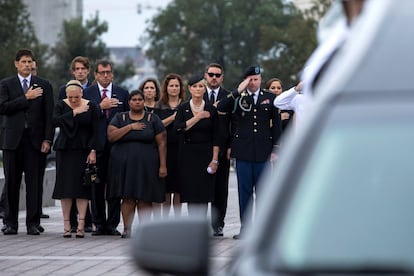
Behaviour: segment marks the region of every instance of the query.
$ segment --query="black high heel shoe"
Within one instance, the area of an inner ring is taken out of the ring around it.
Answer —
[[[71,231],[71,227],[68,228],[70,229],[64,229],[64,231],[63,238],[71,238],[72,236]],[[69,220],[64,220],[65,222],[67,221],[71,221]]]
[[[84,227],[82,228],[83,229],[77,228],[75,237],[78,238],[84,238],[85,234]],[[79,221],[84,221],[84,219],[80,219],[79,217]],[[78,228],[80,224],[81,223],[78,223]]]
[[[129,228],[124,228],[124,230],[121,236],[121,238],[130,238],[131,236]]]
[[[84,238],[85,234],[83,233],[85,233],[83,229],[79,229],[78,227],[75,237],[78,238]]]

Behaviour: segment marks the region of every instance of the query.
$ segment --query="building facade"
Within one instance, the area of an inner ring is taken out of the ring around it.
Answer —
[[[82,17],[83,9],[83,0],[23,0],[23,2],[27,7],[27,9],[30,14],[30,20],[32,21],[37,37],[41,43],[52,47],[57,42],[59,33],[61,33],[64,20],[69,20],[78,17]]]

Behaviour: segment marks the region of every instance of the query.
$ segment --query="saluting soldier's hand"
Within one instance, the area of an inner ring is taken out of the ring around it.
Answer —
[[[250,77],[248,77],[245,79],[239,84],[238,89],[237,88],[238,93],[240,93],[247,88],[248,85],[250,81]]]

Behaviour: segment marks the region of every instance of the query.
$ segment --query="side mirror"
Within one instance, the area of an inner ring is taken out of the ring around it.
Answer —
[[[157,221],[145,223],[138,226],[136,233],[134,233],[132,241],[132,254],[136,263],[140,268],[153,273],[183,274],[204,275],[208,275],[209,253],[209,226],[207,218],[189,217],[186,217],[173,220]]]

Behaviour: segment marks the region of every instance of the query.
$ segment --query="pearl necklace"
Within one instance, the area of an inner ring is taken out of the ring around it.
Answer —
[[[203,99],[202,102],[197,108],[194,104],[192,98],[190,101],[190,106],[192,111],[196,113],[198,113],[204,110],[205,102]]]

